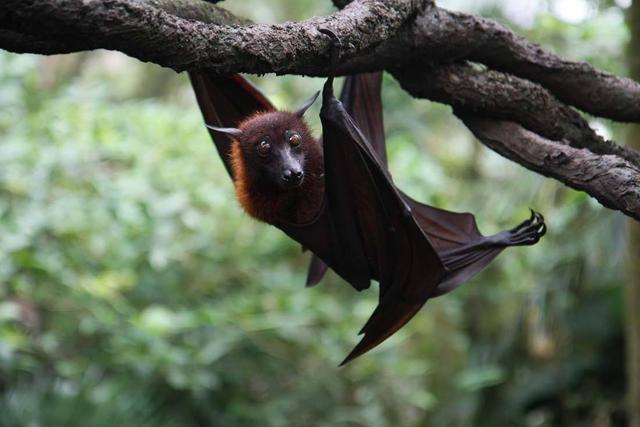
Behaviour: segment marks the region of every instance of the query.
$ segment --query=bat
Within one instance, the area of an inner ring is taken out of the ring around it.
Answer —
[[[342,362],[341,366],[372,349],[405,325],[429,299],[451,291],[482,269],[506,247],[536,244],[547,230],[542,216],[533,211],[530,218],[511,229],[489,236],[481,235],[472,214],[450,212],[417,202],[396,188],[387,170],[380,92],[380,73],[362,74],[347,77],[341,103],[333,94],[333,77],[328,78],[323,88],[321,118],[323,134],[321,139],[313,139],[302,118],[315,96],[293,113],[277,111],[265,96],[252,84],[239,75],[228,77],[218,76],[202,71],[191,71],[190,76],[197,100],[214,143],[234,183],[240,203],[251,216],[275,226],[313,253],[307,283],[313,284],[320,280],[328,266],[358,291],[365,290],[373,279],[380,283],[379,304],[360,332],[364,337]]]

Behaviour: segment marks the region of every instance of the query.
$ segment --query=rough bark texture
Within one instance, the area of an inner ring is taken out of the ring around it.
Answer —
[[[278,25],[254,25],[248,26],[209,24],[194,20],[199,9],[190,7],[189,16],[193,19],[186,19],[172,14],[174,6],[162,8],[166,1],[112,0],[6,0],[0,7],[0,27],[42,39],[73,43],[70,51],[78,50],[80,44],[85,49],[104,48],[118,50],[137,58],[173,68],[178,71],[195,68],[207,68],[227,74],[240,71],[259,73],[275,72],[280,73],[313,74],[322,69],[326,75],[330,50],[332,45],[331,39],[319,32],[319,28],[327,28],[340,35],[343,56],[350,57],[366,52],[398,31],[419,8],[429,4],[428,0],[374,0],[353,2],[344,9],[328,17],[315,17],[299,23],[286,23]],[[63,53],[64,51],[36,51],[36,53]],[[215,13],[207,14],[207,21],[211,21]],[[179,14],[187,16],[186,5]],[[220,20],[228,19],[220,12]],[[240,20],[234,19],[231,23],[238,24]],[[192,2],[183,0],[185,5]]]
[[[625,285],[626,338],[627,376],[627,410],[630,427],[640,427],[640,224],[635,221],[629,221],[629,227],[628,276]],[[635,79],[640,79],[640,0],[634,0],[629,11],[629,24],[631,31],[631,38],[628,51],[629,63],[631,74]],[[630,129],[628,136],[628,144],[640,150],[640,126],[636,125]]]
[[[615,155],[598,155],[586,149],[578,149],[546,139],[513,122],[501,122],[463,113],[456,113],[479,140],[500,154],[534,171],[554,178],[578,190],[589,189],[590,194],[606,207],[615,206],[626,214],[640,220],[640,168]]]
[[[344,8],[326,17],[315,17],[300,22],[275,25],[252,25],[215,5],[216,1],[182,0],[4,0],[0,5],[0,47],[13,51],[49,54],[100,48],[116,49],[136,58],[179,70],[205,68],[224,74],[240,72],[261,73],[271,72],[325,76],[329,73],[345,74],[383,69],[390,71],[410,94],[451,105],[483,143],[519,163],[588,193],[607,205],[638,219],[640,153],[602,139],[575,109],[616,120],[640,122],[640,85],[633,80],[604,73],[587,64],[564,60],[491,20],[437,8],[431,0],[333,0],[336,5]],[[318,30],[331,29],[340,39],[341,61],[334,67],[329,60],[333,47],[331,39]],[[506,120],[510,125],[517,138],[505,131]]]
[[[441,19],[440,28],[450,30],[438,32],[441,45],[448,42],[450,53],[457,52],[459,57],[482,63],[494,69],[512,74],[539,83],[553,92],[558,99],[592,114],[624,121],[640,121],[640,103],[640,86],[634,81],[602,72],[585,63],[578,63],[564,60],[512,32],[503,26],[493,21],[463,14],[442,11],[438,16],[426,16],[428,25],[436,19]],[[458,30],[464,28],[472,28],[472,34],[461,34]],[[452,44],[451,39],[455,39],[456,43]]]
[[[402,87],[414,96],[426,98],[451,105],[455,110],[471,112],[487,117],[514,121],[546,138],[568,144],[577,148],[587,148],[597,154],[610,154],[617,155],[640,167],[640,152],[616,144],[611,141],[605,140],[592,129],[584,118],[573,109],[562,103],[551,93],[540,85],[524,79],[496,71],[482,69],[466,64],[453,64],[436,68],[431,71],[402,70],[394,74],[401,83]]]

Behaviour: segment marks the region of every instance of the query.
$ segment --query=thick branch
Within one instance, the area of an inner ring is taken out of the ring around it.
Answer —
[[[18,44],[14,34],[23,34],[31,39],[52,41],[54,49],[49,49],[46,43],[35,43],[32,53],[59,53],[61,44],[68,44],[66,51],[100,48],[116,49],[142,60],[154,62],[180,71],[189,68],[207,68],[226,74],[238,72],[263,73],[272,72],[327,76],[329,40],[316,31],[321,26],[330,27],[342,40],[344,58],[350,58],[338,71],[344,74],[433,62],[450,62],[466,59],[540,83],[559,99],[584,111],[616,120],[640,122],[640,84],[632,80],[603,73],[584,63],[565,61],[491,20],[433,7],[431,0],[363,0],[352,2],[344,10],[325,18],[315,18],[301,22],[270,26],[258,25],[245,28],[199,23],[192,20],[214,23],[242,23],[237,18],[217,7],[197,0],[93,0],[5,0],[0,5],[0,28],[14,32],[9,40],[0,33],[0,47],[26,52],[14,46],[27,46],[27,41]],[[416,20],[409,19],[417,12]]]
[[[224,8],[218,7],[211,4],[221,1],[207,0],[144,0],[147,4],[181,18],[200,21],[205,23],[223,25],[248,25],[253,24],[248,20],[237,17]]]
[[[633,80],[608,74],[597,70],[588,64],[564,60],[497,23],[488,19],[439,9],[433,13],[422,15],[420,24],[423,29],[431,29],[427,36],[426,44],[440,46],[440,54],[448,58],[458,57],[485,64],[491,68],[507,72],[539,83],[553,92],[557,98],[584,111],[600,116],[622,121],[640,122],[640,85]]]
[[[552,177],[578,190],[585,191],[607,207],[621,211],[640,221],[640,168],[614,155],[597,155],[586,149],[578,149],[545,139],[512,122],[487,120],[474,115],[460,113],[458,115],[479,140],[500,154],[538,173]]]
[[[406,27],[392,39],[382,44],[370,55],[352,58],[344,68],[345,74],[350,69],[372,70],[381,65],[388,69],[397,68],[423,68],[429,64],[440,64],[469,60],[540,84],[549,90],[559,99],[588,113],[620,121],[640,122],[640,84],[630,79],[613,75],[600,71],[585,63],[564,60],[494,21],[480,17],[448,11],[434,6],[418,15],[413,25]],[[407,58],[413,62],[407,66]]]
[[[84,50],[85,42],[75,44],[71,42],[62,42],[54,40],[48,40],[27,34],[23,34],[15,31],[0,28],[0,46],[5,49],[14,52],[21,53],[42,52],[47,52],[47,54],[57,54],[77,52]]]
[[[567,143],[576,148],[586,148],[597,154],[610,154],[617,155],[640,167],[640,152],[605,140],[590,128],[586,120],[577,112],[556,99],[549,91],[535,83],[499,72],[483,69],[466,64],[456,64],[425,70],[410,68],[402,69],[394,73],[404,89],[414,96],[448,104],[458,111],[464,111],[496,119],[515,121],[530,130],[548,139]]]
[[[430,4],[429,0],[356,0],[344,9],[327,17],[315,17],[299,23],[287,23],[279,25],[224,26],[183,19],[152,6],[147,2],[128,0],[83,1],[79,0],[5,0],[0,7],[0,27],[37,38],[84,45],[84,49],[104,48],[118,50],[145,61],[150,61],[179,70],[194,68],[207,68],[224,73],[244,71],[259,73],[269,72],[306,74],[317,73],[319,69],[327,69],[331,40],[317,31],[327,27],[340,36],[343,56],[349,57],[365,53],[398,31],[416,12],[418,8]]]

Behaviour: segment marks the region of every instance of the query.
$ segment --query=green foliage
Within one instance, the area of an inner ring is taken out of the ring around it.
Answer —
[[[538,246],[505,251],[491,267],[455,293],[429,302],[409,325],[374,352],[342,369],[335,367],[357,340],[355,334],[376,304],[376,290],[357,294],[332,274],[317,288],[303,289],[307,255],[274,228],[253,222],[239,210],[230,182],[206,134],[186,80],[111,53],[76,56],[73,64],[52,64],[63,71],[50,83],[52,60],[1,53],[0,58],[0,274],[0,426],[202,425],[229,426],[366,426],[533,425],[582,424],[602,415],[617,422],[623,388],[620,300],[624,231],[621,215],[605,210],[590,198],[535,175],[478,146],[445,107],[410,99],[388,75],[384,82],[385,116],[392,172],[399,186],[419,199],[453,210],[475,212],[485,234],[508,227],[527,216],[529,205],[546,214],[550,232]],[[260,84],[279,106],[291,108],[323,82],[317,79],[261,77]],[[554,33],[552,25],[543,20],[539,34]],[[591,46],[566,35],[568,46]],[[601,48],[594,45],[586,56],[598,54]],[[620,47],[620,36],[606,42]]]

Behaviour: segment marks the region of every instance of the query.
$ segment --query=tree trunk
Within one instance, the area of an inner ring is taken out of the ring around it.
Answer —
[[[629,220],[630,239],[628,260],[629,264],[625,298],[626,304],[627,344],[627,376],[628,380],[627,403],[630,427],[640,427],[640,222]],[[631,78],[640,79],[640,0],[634,0],[629,11],[629,25],[631,36],[628,53]],[[633,124],[628,135],[628,145],[640,149],[640,126]]]

